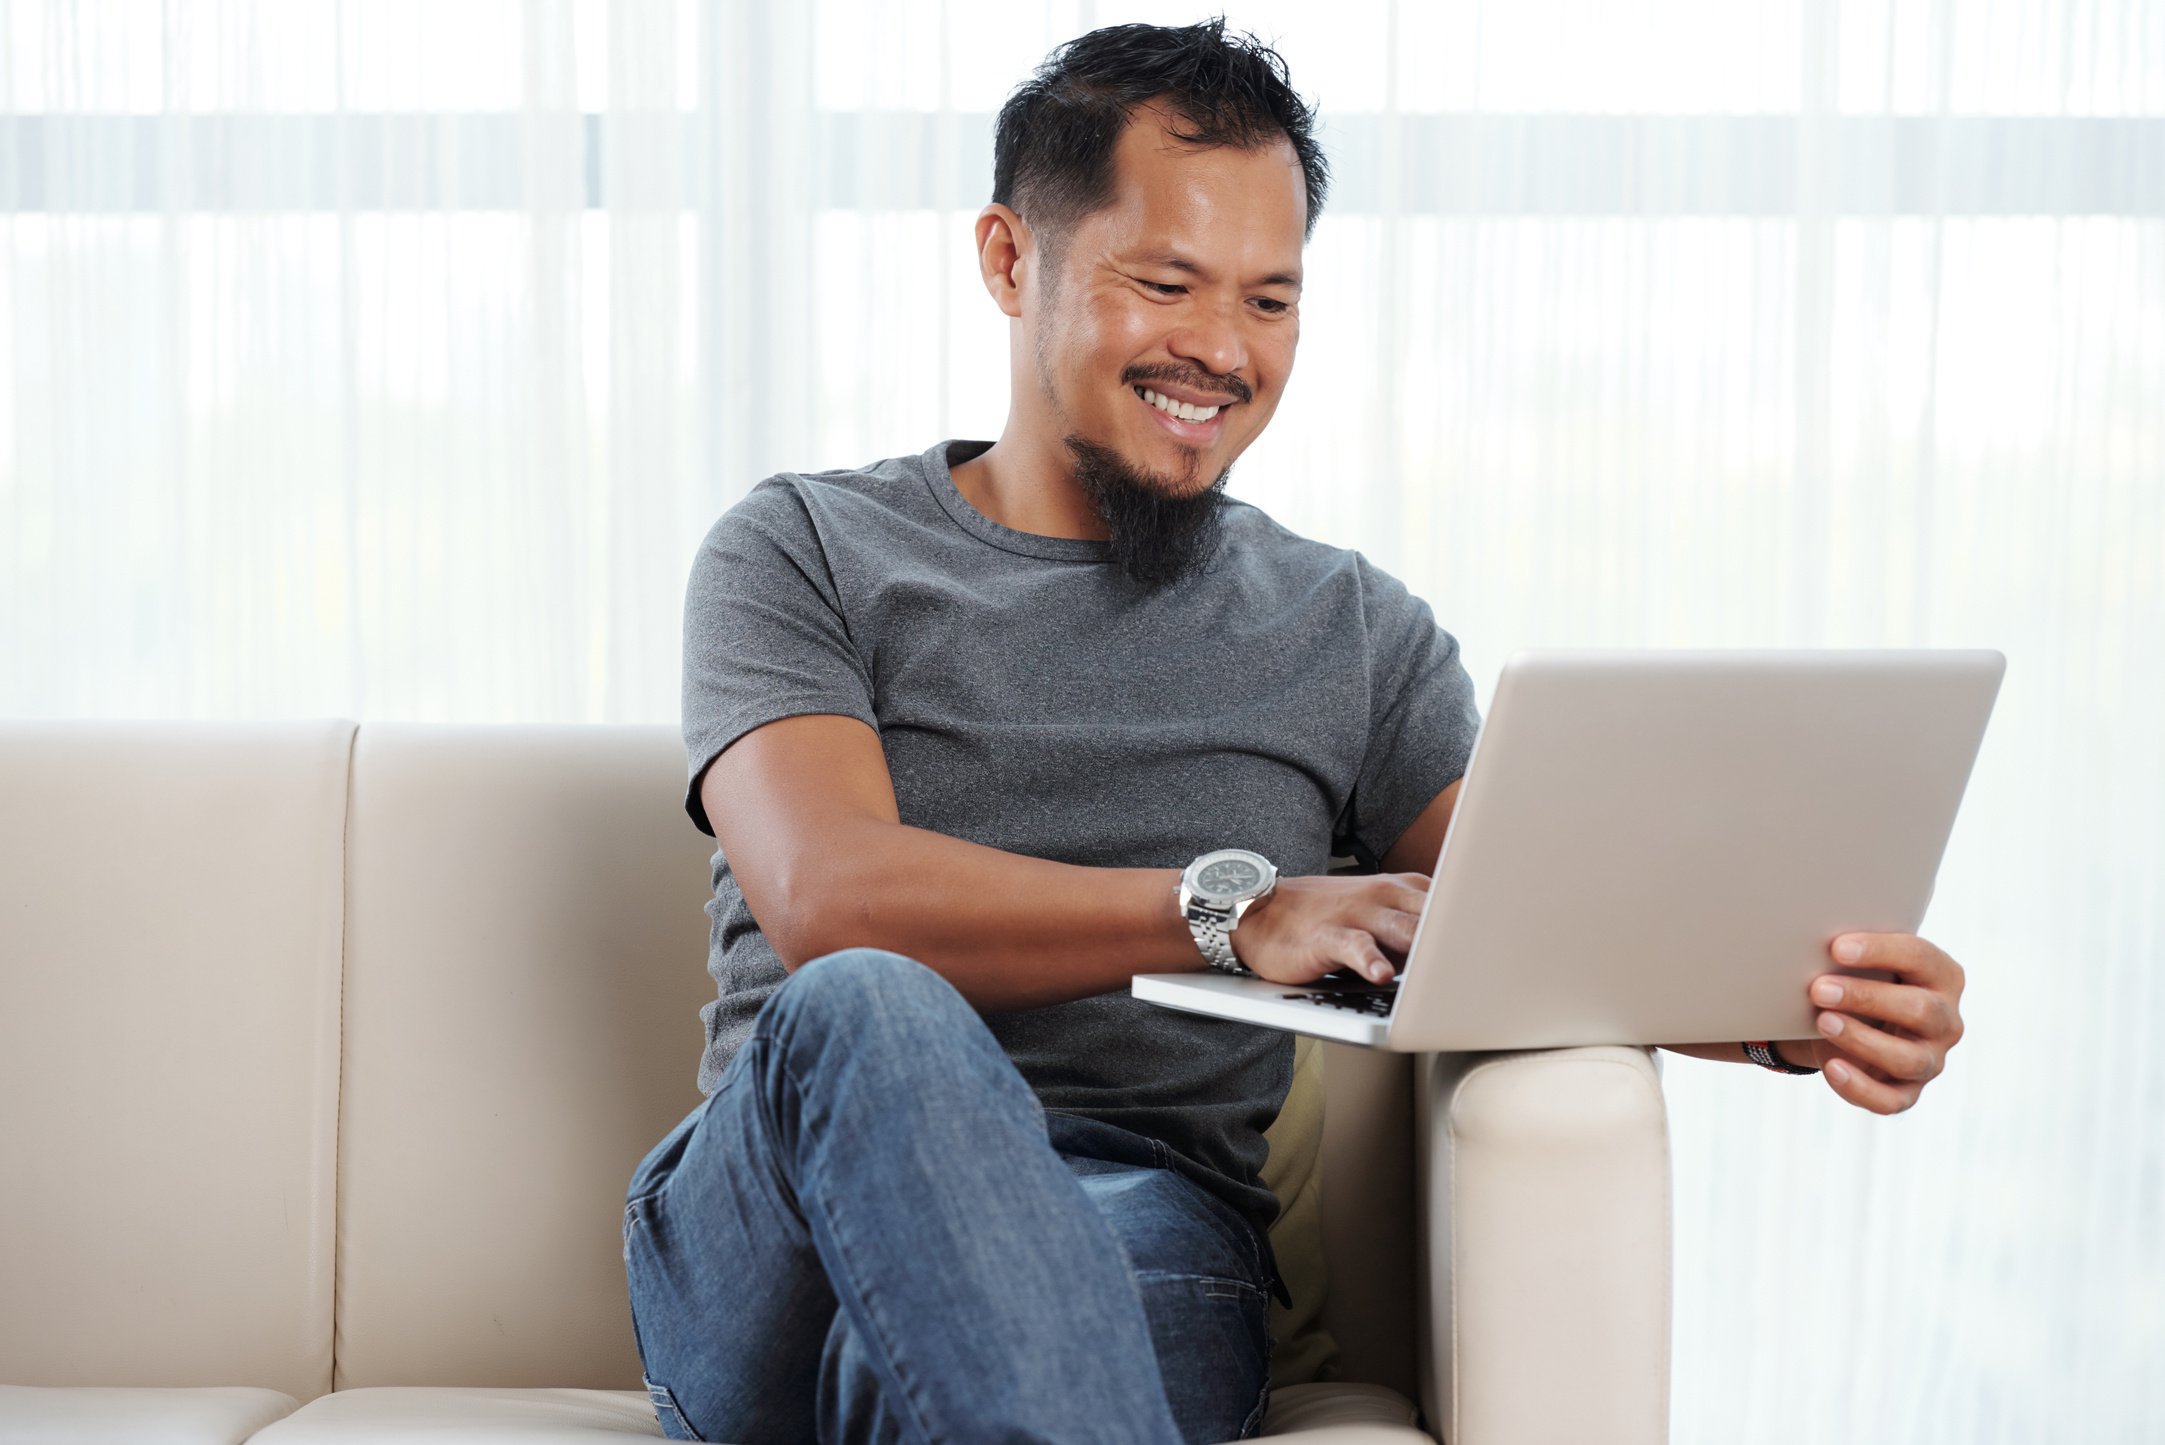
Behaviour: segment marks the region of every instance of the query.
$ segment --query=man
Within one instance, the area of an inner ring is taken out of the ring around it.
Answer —
[[[1404,958],[1478,723],[1456,642],[1420,600],[1360,556],[1296,537],[1222,491],[1230,466],[1266,426],[1290,376],[1298,336],[1303,250],[1326,191],[1327,169],[1277,55],[1216,25],[1101,29],[1056,51],[999,116],[993,199],[975,224],[982,280],[1011,323],[1011,414],[997,443],[951,442],[860,470],[768,478],[714,525],[695,564],[687,601],[684,717],[692,820],[718,839],[702,1103],[646,1156],[627,1191],[626,1256],[646,1383],[674,1438],[1207,1440],[1254,1434],[1265,1404],[1275,1201],[1256,1179],[1292,1070],[1290,1035],[1140,1004],[1125,992],[1133,974],[1222,965],[1294,985],[1344,967],[1386,980]],[[1843,981],[1823,1039],[1782,1045],[1781,1063],[1880,1113],[1908,1107],[1959,1035],[1960,969],[1921,939],[1870,935],[1850,962],[1897,971],[1899,983]],[[1282,877],[1230,928],[1186,921],[1178,894],[1198,857],[1230,847],[1271,860]],[[1361,858],[1379,871],[1326,877],[1334,853]],[[1743,1059],[1741,1046],[1693,1047],[1698,1057]]]

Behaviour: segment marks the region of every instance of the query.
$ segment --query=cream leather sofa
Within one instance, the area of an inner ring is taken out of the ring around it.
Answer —
[[[391,1438],[563,1443],[660,1432],[641,1385],[622,1272],[620,1218],[624,1186],[642,1153],[695,1103],[710,844],[681,814],[682,747],[669,726],[445,727],[322,720],[268,724],[0,722],[0,1441],[309,1445]],[[1340,1379],[1275,1390],[1265,1433],[1314,1441],[1649,1442],[1666,1438],[1669,1248],[1667,1144],[1658,1070],[1647,1050],[1608,1048],[1412,1059],[1327,1046],[1321,1173],[1329,1324],[1340,1346]]]

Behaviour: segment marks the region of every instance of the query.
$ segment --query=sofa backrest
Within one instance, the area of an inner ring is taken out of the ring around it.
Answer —
[[[683,751],[674,727],[0,722],[0,1184],[0,1384],[265,1384],[306,1400],[338,1387],[403,1384],[640,1388],[620,1260],[622,1190],[646,1149],[695,1105],[712,844],[682,814]],[[1413,1389],[1411,1083],[1405,1057],[1330,1047],[1323,1201],[1331,1280],[1326,1307],[1347,1376]]]
[[[700,1100],[694,1082],[702,1041],[698,1010],[714,991],[704,967],[711,844],[681,812],[683,745],[670,726],[450,727],[369,723],[357,739],[349,839],[344,1082],[341,1095],[336,1387],[417,1384],[640,1388],[622,1269],[620,1229],[624,1189],[643,1153]]]
[[[334,721],[264,725],[104,722],[0,722],[0,1384],[262,1385],[307,1399],[329,1388],[332,1366],[333,1236],[344,822],[352,723]]]

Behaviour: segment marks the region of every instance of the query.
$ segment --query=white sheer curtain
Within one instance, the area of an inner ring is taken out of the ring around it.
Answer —
[[[1884,1120],[1844,1107],[1818,1083],[1671,1057],[1677,1222],[1674,1423],[1678,1441],[2154,1441],[2165,1426],[2165,995],[2159,985],[2165,814],[2165,0],[1523,0],[1242,5],[1229,18],[1275,39],[1326,118],[1338,185],[1312,245],[1301,366],[1279,417],[1232,483],[1296,529],[1366,551],[1432,600],[1485,690],[1520,645],[1989,645],[2009,654],[2008,680],[1925,927],[1969,967],[1969,1035],[1918,1111]],[[716,514],[767,471],[849,465],[999,428],[1005,405],[1004,327],[974,279],[968,227],[989,190],[989,118],[1010,86],[1058,40],[1117,19],[1195,19],[1201,6],[935,0],[718,6],[663,0],[0,0],[0,712],[18,715],[673,720],[682,588],[691,548]]]

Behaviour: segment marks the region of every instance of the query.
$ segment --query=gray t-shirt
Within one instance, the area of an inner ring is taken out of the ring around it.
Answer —
[[[1428,606],[1359,554],[1295,536],[1252,505],[1229,499],[1218,553],[1206,574],[1154,592],[1129,581],[1103,542],[1023,534],[984,517],[957,490],[948,467],[984,452],[990,442],[952,441],[858,470],[776,475],[760,483],[715,523],[700,548],[687,585],[682,720],[689,761],[686,812],[711,835],[698,787],[709,762],[744,733],[779,718],[820,713],[854,716],[878,730],[903,823],[1015,853],[1086,866],[1181,868],[1206,850],[1240,846],[1268,856],[1287,877],[1325,873],[1333,854],[1378,860],[1434,797],[1464,772],[1478,724],[1470,679]],[[1293,1070],[1291,1034],[1144,1004],[1123,990],[1040,1008],[986,1015],[986,1022],[1047,1109],[1093,1118],[1163,1143],[1177,1168],[1267,1231],[1278,1205],[1257,1179]],[[709,1095],[785,971],[752,915],[725,856],[715,852],[709,962],[720,996],[702,1009],[706,1040],[697,1086]]]

